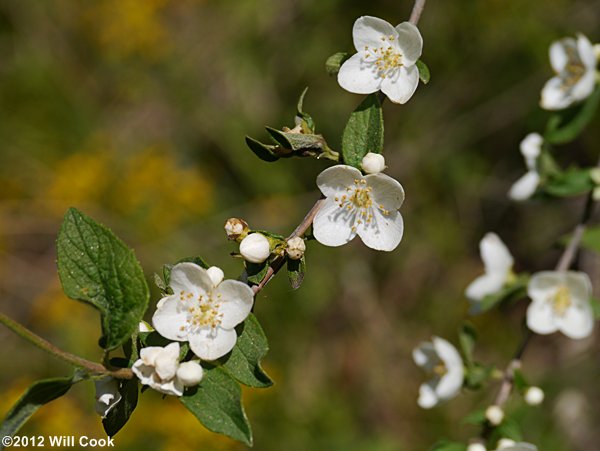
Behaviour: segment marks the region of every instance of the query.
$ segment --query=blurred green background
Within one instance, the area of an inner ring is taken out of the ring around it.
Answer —
[[[230,215],[246,219],[253,227],[288,234],[319,195],[313,180],[328,162],[304,159],[268,164],[257,159],[244,145],[244,134],[266,141],[264,126],[292,126],[297,96],[309,85],[305,106],[332,147],[337,149],[346,119],[362,97],[342,91],[324,69],[325,58],[338,51],[352,51],[351,28],[358,15],[376,15],[396,24],[408,18],[413,2],[385,0],[155,0],[37,1],[5,0],[0,3],[0,304],[3,311],[61,347],[95,361],[102,356],[96,343],[100,326],[95,311],[62,296],[55,266],[55,239],[64,211],[73,205],[109,226],[135,250],[150,281],[164,263],[199,254],[234,278],[241,272],[241,263],[227,255],[237,248],[226,240],[221,226]],[[548,115],[537,107],[541,85],[552,75],[546,52],[551,41],[580,31],[597,42],[600,1],[429,0],[419,25],[425,41],[424,55],[433,77],[404,107],[385,103],[387,172],[402,182],[408,196],[402,210],[406,227],[402,245],[392,254],[376,253],[357,241],[336,250],[309,243],[307,280],[299,291],[292,291],[282,273],[257,298],[255,310],[272,345],[265,366],[277,383],[271,390],[244,390],[247,412],[255,431],[255,450],[424,451],[440,437],[465,441],[479,431],[460,422],[466,414],[489,403],[496,389],[465,394],[431,411],[419,410],[415,400],[423,376],[411,361],[412,348],[435,333],[456,343],[456,331],[467,311],[463,288],[482,271],[477,245],[484,233],[493,229],[510,245],[520,270],[551,269],[561,251],[555,241],[574,227],[582,199],[514,205],[507,200],[506,190],[525,170],[517,144],[527,132],[542,130]],[[577,342],[558,336],[536,337],[525,357],[524,374],[548,393],[543,407],[525,408],[517,395],[508,406],[522,424],[526,439],[546,451],[600,449],[599,347],[597,337]],[[115,437],[119,450],[241,450],[244,446],[206,432],[176,400],[148,390],[129,424]],[[1,328],[0,415],[5,412],[29,383],[39,378],[68,374],[69,369]],[[92,384],[79,384],[65,397],[39,410],[22,433],[105,436],[95,413]],[[481,334],[477,357],[503,367],[516,347],[526,302],[473,319]],[[558,149],[559,161],[590,165],[597,161],[600,124],[597,120],[576,143]],[[582,264],[600,288],[598,261],[585,254]],[[160,294],[154,289],[150,315]]]

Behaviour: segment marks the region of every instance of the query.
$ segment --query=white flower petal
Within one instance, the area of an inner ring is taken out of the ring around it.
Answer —
[[[593,91],[596,84],[596,75],[595,70],[590,70],[585,73],[578,81],[573,87],[570,92],[571,97],[573,102],[577,102],[583,100],[589,96]]]
[[[177,373],[177,379],[185,386],[195,386],[202,380],[203,376],[203,369],[197,361],[188,361],[180,364]]]
[[[421,408],[428,409],[433,407],[438,404],[438,399],[434,389],[431,385],[431,382],[427,382],[420,385],[419,392],[418,404]]]
[[[413,359],[416,364],[421,367],[427,372],[431,371],[440,361],[440,360],[432,342],[423,342],[417,347],[413,351]]]
[[[215,266],[213,266],[206,269],[207,273],[210,278],[213,285],[214,286],[215,286],[219,285],[222,281],[224,277],[224,272],[219,268]]]
[[[204,360],[215,360],[225,355],[231,351],[235,345],[237,339],[237,335],[235,329],[225,329],[218,327],[214,330],[208,327],[197,330],[189,336],[189,344],[191,349],[195,355]]]
[[[530,170],[515,182],[511,187],[509,191],[509,196],[512,200],[519,201],[523,201],[529,199],[536,191],[540,181],[540,177],[536,170]]]
[[[350,92],[358,94],[368,94],[376,92],[380,89],[382,79],[379,76],[375,65],[365,63],[363,57],[363,53],[359,52],[343,63],[338,73],[337,78],[339,85],[344,89]]]
[[[577,50],[580,58],[583,63],[587,68],[591,70],[595,70],[597,63],[597,61],[593,46],[589,40],[586,36],[582,34],[578,34],[577,43]]]
[[[486,273],[493,274],[500,274],[506,277],[509,270],[510,271],[514,263],[513,257],[506,246],[496,233],[491,232],[486,234],[480,242],[480,252],[484,265]]]
[[[316,240],[322,244],[329,246],[340,246],[349,242],[355,237],[356,233],[351,228],[355,219],[355,215],[349,215],[345,209],[341,208],[334,198],[328,197],[321,208],[318,212],[313,222],[313,233]]]
[[[369,223],[364,222],[357,226],[357,232],[364,244],[373,249],[383,251],[392,251],[398,246],[402,238],[404,228],[402,216],[398,211],[391,211],[386,216],[378,209],[374,207],[372,221]]]
[[[158,346],[154,346],[150,347],[145,347],[141,349],[140,354],[140,358],[144,365],[154,366],[155,360],[157,356],[161,353],[163,348]]]
[[[505,283],[506,277],[497,273],[485,274],[476,278],[474,281],[469,284],[465,291],[465,296],[472,301],[480,301],[486,296],[497,292],[502,289]]]
[[[132,365],[132,371],[140,380],[143,385],[148,385],[151,383],[154,372],[154,367],[149,365],[144,364],[144,363],[140,358]]]
[[[345,165],[335,165],[324,170],[317,176],[316,183],[323,195],[328,197],[335,196],[339,194],[346,194],[346,188],[354,185],[355,180],[359,180],[363,178],[361,172],[357,169],[351,166]]]
[[[212,282],[206,270],[203,268],[191,262],[183,262],[175,265],[172,269],[170,275],[170,280],[169,285],[173,290],[175,294],[179,293],[181,291],[192,292],[196,294],[203,294],[209,291],[212,287]]]
[[[418,69],[415,66],[403,67],[398,68],[398,75],[395,77],[386,77],[381,82],[381,91],[393,102],[399,104],[404,104],[412,97],[417,87],[419,79]]]
[[[173,295],[161,300],[161,306],[155,312],[152,318],[152,322],[153,326],[158,333],[169,340],[182,341],[187,341],[187,328],[181,329],[187,322],[187,317],[188,313],[186,308],[187,304],[180,301],[179,295]]]
[[[557,288],[566,283],[566,279],[564,277],[564,273],[553,271],[542,271],[534,274],[531,278],[528,284],[528,296],[535,301],[545,302],[550,297],[554,295]]]
[[[568,96],[563,88],[563,84],[560,77],[554,77],[547,81],[542,90],[540,106],[547,110],[558,110],[566,108],[572,103],[572,99]]]
[[[438,355],[445,365],[447,372],[444,376],[442,376],[435,389],[439,399],[447,400],[455,396],[460,390],[463,384],[464,376],[464,368],[462,359],[454,346],[444,339],[437,337],[433,337],[433,343]]]
[[[537,301],[534,300],[528,307],[526,317],[528,328],[536,333],[544,335],[556,332],[558,329],[555,319],[554,311],[552,306],[549,302]]]
[[[151,388],[164,394],[178,396],[182,396],[184,388],[182,383],[176,379],[171,380],[166,382],[154,382],[150,384]]]
[[[570,38],[565,38],[558,41],[552,43],[549,49],[549,57],[551,65],[554,71],[557,73],[561,73],[566,66],[569,60],[567,52],[565,47],[575,47],[576,44],[574,39]]]
[[[155,373],[163,380],[170,380],[175,376],[179,363],[179,357],[180,347],[178,342],[174,342],[163,348],[162,352],[157,355],[154,363]]]
[[[543,137],[538,133],[530,133],[520,142],[520,150],[525,160],[529,170],[535,170],[536,166],[535,164],[537,159],[541,153],[541,149],[543,142]]]
[[[401,184],[396,180],[384,174],[379,173],[377,174],[372,174],[365,177],[368,186],[372,187],[372,191],[371,194],[374,202],[378,205],[383,205],[384,208],[391,211],[398,210],[401,206],[405,198],[405,193]]]
[[[402,54],[402,63],[406,66],[412,66],[420,57],[422,53],[423,41],[421,34],[416,26],[409,22],[403,22],[396,27],[398,34],[398,45]]]
[[[218,298],[220,294],[220,302],[219,313],[223,314],[220,326],[225,329],[231,329],[246,319],[252,308],[254,299],[254,294],[252,289],[244,283],[234,280],[225,280],[217,287],[214,293]]]
[[[592,296],[592,284],[588,275],[583,272],[573,271],[564,272],[564,282],[568,288],[571,295],[575,302],[579,304],[589,305],[589,301]]]
[[[556,318],[556,323],[559,330],[571,339],[581,339],[587,337],[592,333],[594,325],[594,315],[589,302],[579,306],[571,306],[565,311],[564,316]]]
[[[368,16],[362,16],[355,21],[352,32],[354,44],[357,51],[364,51],[365,46],[378,48],[382,46],[382,37],[387,39],[391,36],[393,36],[395,41],[397,40],[398,32],[391,24],[384,20],[376,17]]]
[[[446,340],[436,336],[432,338],[433,345],[439,357],[444,363],[448,369],[459,368],[463,371],[463,362],[457,349],[450,343]]]

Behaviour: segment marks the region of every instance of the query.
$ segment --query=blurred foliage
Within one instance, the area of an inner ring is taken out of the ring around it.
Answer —
[[[73,205],[113,228],[137,253],[148,276],[184,256],[201,255],[233,277],[241,272],[241,263],[226,255],[235,248],[225,240],[221,225],[230,215],[245,218],[252,227],[287,234],[319,195],[313,181],[326,162],[307,159],[262,163],[245,147],[244,136],[262,134],[265,126],[291,126],[297,97],[310,85],[304,104],[332,149],[339,149],[345,120],[363,98],[342,91],[324,69],[325,59],[336,52],[352,51],[351,28],[356,17],[369,14],[397,23],[408,17],[413,2],[340,0],[107,0],[66,2],[5,0],[0,5],[0,137],[0,303],[4,311],[63,348],[99,360],[99,322],[94,311],[61,295],[55,268],[55,239],[63,212]],[[481,270],[476,244],[484,233],[493,228],[512,249],[519,269],[533,270],[552,268],[560,250],[555,241],[572,228],[582,199],[513,205],[505,192],[524,170],[517,144],[526,133],[541,129],[548,115],[537,107],[540,88],[551,73],[546,51],[552,40],[581,31],[597,42],[599,0],[549,0],[545,2],[464,1],[428,3],[419,26],[425,39],[424,57],[433,75],[406,106],[384,105],[386,124],[385,144],[388,172],[401,181],[408,195],[402,210],[406,224],[405,238],[394,254],[379,254],[357,243],[336,249],[309,245],[307,277],[301,289],[293,292],[281,274],[257,298],[256,312],[272,345],[265,364],[278,385],[266,391],[246,391],[248,414],[255,430],[255,449],[374,451],[426,449],[441,437],[466,441],[477,429],[459,426],[459,418],[489,402],[489,394],[468,394],[431,411],[420,411],[415,403],[422,376],[411,360],[411,348],[434,333],[457,343],[456,331],[468,307],[462,290]],[[546,451],[597,449],[600,393],[596,379],[599,369],[597,340],[574,342],[555,336],[536,339],[526,355],[524,371],[530,381],[547,389],[546,409],[525,408],[513,401],[527,439]],[[120,449],[240,449],[240,445],[208,433],[177,403],[149,391],[116,441]],[[2,413],[33,379],[66,374],[68,369],[0,328],[2,365]],[[103,436],[100,421],[94,414],[92,388],[89,382],[39,411],[23,433]],[[475,350],[478,359],[504,366],[513,351],[525,305],[521,303],[473,319],[481,339]],[[597,117],[579,141],[559,149],[557,160],[591,166],[597,159],[600,124]],[[598,262],[587,257],[588,271],[600,287]],[[565,417],[565,404],[574,414]],[[160,296],[155,289],[150,305]]]

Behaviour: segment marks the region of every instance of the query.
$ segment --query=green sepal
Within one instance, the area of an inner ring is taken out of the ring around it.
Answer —
[[[506,301],[515,300],[525,296],[526,292],[526,288],[529,281],[529,274],[520,274],[510,283],[504,286],[500,291],[486,296],[480,301],[472,301],[469,311],[469,315],[477,315],[486,312],[500,303]]]
[[[302,258],[297,260],[287,259],[287,265],[288,279],[293,290],[298,289],[301,285],[304,279],[306,270],[306,266],[305,257],[303,256]]]
[[[131,415],[137,406],[138,398],[138,381],[137,377],[132,379],[120,381],[119,392],[121,395],[121,400],[109,411],[107,415],[102,421],[103,427],[108,437],[113,437],[118,433],[129,420]]]
[[[249,136],[246,136],[245,139],[246,144],[253,153],[259,158],[264,161],[269,162],[273,162],[277,161],[280,157],[275,151],[280,146],[264,144],[254,139]]]
[[[430,71],[428,67],[423,61],[419,59],[415,64],[418,70],[420,79],[423,84],[428,84],[430,80]]]
[[[86,378],[84,374],[77,371],[73,377],[63,377],[47,379],[38,381],[29,387],[9,411],[0,425],[0,437],[11,437],[18,432],[21,428],[40,407],[66,394],[74,384]]]
[[[58,266],[59,275],[65,294],[71,298],[87,303],[98,309],[101,313],[102,333],[100,344],[103,348],[110,350],[120,346],[135,332],[148,304],[149,298],[149,291],[143,271],[132,250],[128,247],[107,228],[74,208],[70,208],[65,215],[57,240]]]
[[[593,119],[600,102],[600,87],[596,87],[593,93],[579,106],[569,110],[560,115],[556,115],[549,120],[546,133],[544,135],[544,140],[552,144],[564,144],[572,141],[580,135],[580,134]]]
[[[241,402],[241,386],[225,370],[220,367],[205,366],[203,379],[197,387],[188,388],[183,395],[179,398],[181,403],[209,430],[216,433],[222,434],[252,447],[252,431]]]
[[[269,267],[269,260],[261,263],[257,263],[245,262],[246,270],[247,278],[246,276],[247,281],[255,285],[258,285],[266,275]]]
[[[550,195],[557,197],[567,197],[576,196],[591,191],[595,186],[595,185],[590,175],[590,169],[585,169],[571,168],[561,173],[548,178],[544,184],[543,182],[543,190]]]
[[[331,76],[336,75],[339,71],[342,64],[352,56],[346,52],[337,52],[326,59],[325,67],[327,74]]]
[[[369,94],[351,115],[344,129],[342,140],[342,151],[343,163],[352,166],[361,170],[361,163],[364,156],[369,152],[376,153],[380,153],[383,151],[384,133],[383,115],[380,97],[376,94]]]
[[[219,360],[224,370],[239,382],[247,386],[258,388],[264,388],[274,385],[271,379],[261,367],[261,361],[267,353],[269,348],[267,339],[256,317],[251,313],[245,321],[236,327],[236,331],[238,335],[236,344],[231,352],[227,355]]]
[[[303,109],[303,104],[305,96],[308,90],[308,87],[306,87],[300,96],[297,105],[297,113],[296,115],[297,119],[300,123],[303,133],[308,134],[314,134],[316,126],[312,117],[307,113]]]

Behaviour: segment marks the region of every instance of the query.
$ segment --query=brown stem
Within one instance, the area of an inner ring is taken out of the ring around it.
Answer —
[[[416,26],[418,23],[426,2],[426,0],[415,0],[409,21],[414,25]]]
[[[302,221],[290,235],[286,239],[286,241],[296,237],[302,236],[308,229],[311,225],[316,215],[325,201],[323,197],[316,201],[316,202],[306,215]],[[283,256],[277,256],[271,263],[266,274],[260,282],[259,284],[252,287],[255,295],[263,289],[266,285],[283,266],[287,258]]]
[[[59,359],[72,365],[76,366],[96,375],[102,375],[111,376],[120,379],[129,379],[133,378],[133,372],[128,368],[123,368],[113,371],[98,363],[87,360],[68,352],[62,350],[10,318],[3,313],[0,313],[0,322],[22,338]]]

